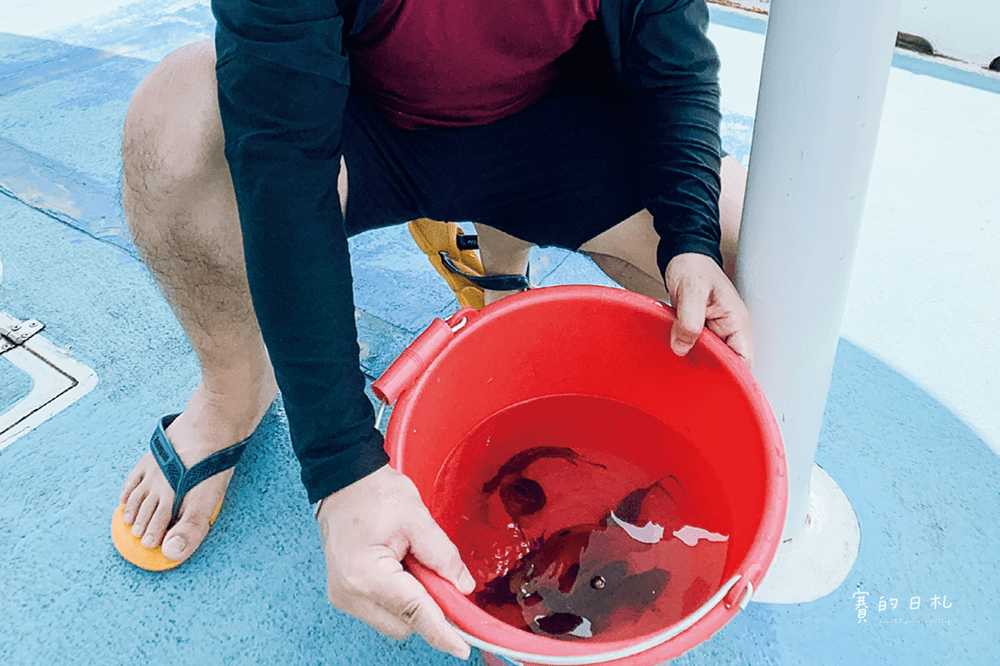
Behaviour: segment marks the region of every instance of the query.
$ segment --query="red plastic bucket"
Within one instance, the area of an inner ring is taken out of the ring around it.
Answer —
[[[554,396],[585,396],[612,400],[663,422],[692,442],[726,491],[731,529],[720,589],[704,604],[680,622],[632,639],[612,641],[565,641],[521,631],[491,616],[439,577],[410,559],[406,564],[469,642],[514,664],[604,664],[649,666],[677,656],[709,638],[748,602],[771,562],[781,537],[787,498],[786,468],[779,431],[767,401],[742,361],[708,330],[686,357],[678,357],[669,348],[669,331],[676,314],[668,305],[628,291],[592,286],[569,286],[532,290],[503,300],[480,311],[464,308],[445,322],[437,319],[372,386],[376,395],[386,403],[395,402],[385,441],[393,466],[413,479],[428,507],[443,465],[455,447],[481,424],[507,408]],[[626,455],[618,439],[605,438],[609,452]],[[646,451],[633,455],[637,464],[662,452]]]

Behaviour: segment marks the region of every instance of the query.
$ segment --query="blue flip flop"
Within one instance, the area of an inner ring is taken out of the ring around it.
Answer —
[[[185,467],[166,435],[165,431],[180,414],[173,414],[161,418],[150,442],[150,447],[155,460],[175,493],[171,516],[171,522],[177,517],[183,498],[190,490],[203,481],[235,466],[245,450],[250,438],[212,454],[189,468]],[[163,554],[160,546],[148,548],[142,545],[141,539],[132,534],[130,525],[125,523],[123,517],[124,506],[119,506],[114,513],[111,527],[112,539],[117,549],[126,560],[146,570],[161,571],[179,566],[181,562],[168,559]],[[221,509],[221,500],[210,518],[210,525],[215,521]]]

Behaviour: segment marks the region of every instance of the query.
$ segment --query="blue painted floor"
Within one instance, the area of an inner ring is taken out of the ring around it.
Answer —
[[[206,1],[126,3],[107,0],[96,14],[0,37],[0,312],[45,323],[44,337],[98,373],[96,388],[0,452],[0,664],[448,664],[455,659],[433,651],[418,637],[396,644],[328,605],[320,543],[298,477],[280,401],[271,409],[237,471],[220,518],[196,556],[175,572],[151,575],[123,562],[111,544],[108,524],[124,477],[145,448],[156,417],[181,408],[198,381],[197,363],[181,331],[126,237],[118,198],[120,128],[130,95],[158,57],[213,32]],[[842,486],[858,514],[863,539],[856,564],[842,587],[820,601],[795,605],[752,604],[707,642],[672,662],[678,665],[1000,664],[1000,611],[997,607],[1000,505],[1000,345],[998,341],[1000,198],[996,189],[1000,79],[899,55],[892,75],[855,271],[816,461]],[[363,368],[374,378],[424,326],[458,306],[402,227],[363,235],[352,242]],[[724,56],[724,148],[745,162],[749,153],[763,21],[714,10],[712,34]],[[533,251],[532,276],[543,285],[581,282],[610,284],[594,266],[578,255],[547,249]],[[0,414],[31,388],[31,378],[0,356]],[[867,591],[867,616],[860,622],[854,593]]]

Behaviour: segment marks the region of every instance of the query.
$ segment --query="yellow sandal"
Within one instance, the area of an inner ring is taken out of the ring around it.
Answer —
[[[485,276],[485,271],[477,253],[479,239],[474,235],[467,235],[453,222],[443,222],[423,218],[409,222],[409,230],[419,248],[426,254],[433,267],[446,281],[455,294],[460,306],[478,309],[484,307],[484,290],[512,291],[530,288],[528,278],[520,275]]]

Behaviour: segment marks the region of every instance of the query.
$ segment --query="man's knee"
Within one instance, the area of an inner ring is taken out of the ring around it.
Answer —
[[[226,168],[223,152],[224,146],[216,89],[214,45],[209,41],[186,46],[173,52],[157,65],[143,81],[132,98],[124,124],[122,142],[123,180],[123,200],[149,197],[156,198],[183,190],[188,185],[205,184]]]

